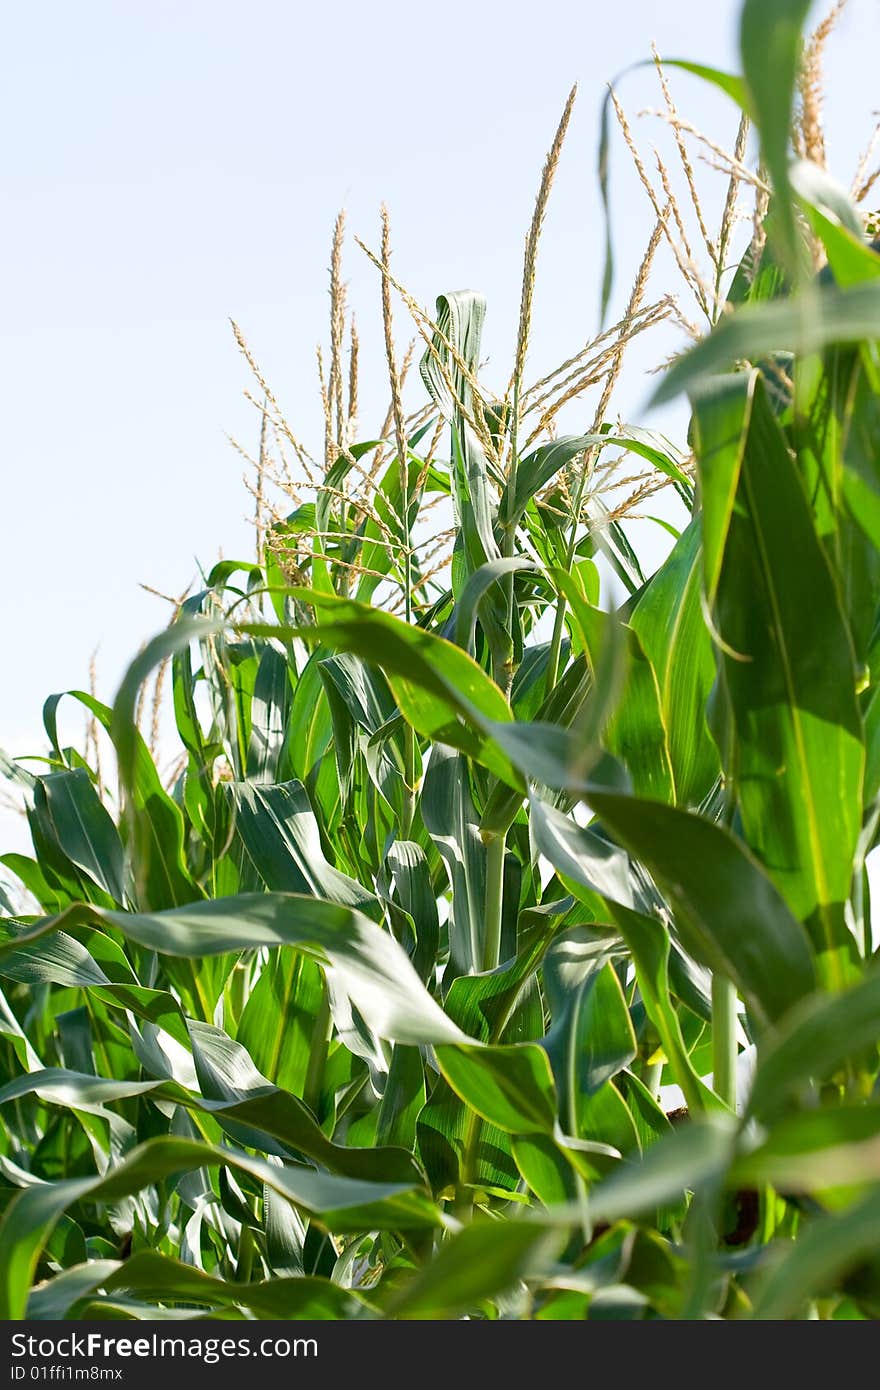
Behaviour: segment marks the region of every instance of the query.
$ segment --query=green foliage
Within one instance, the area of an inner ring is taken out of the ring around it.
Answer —
[[[880,1051],[880,999],[865,861],[880,828],[880,357],[880,259],[860,237],[858,216],[823,175],[789,168],[790,121],[805,4],[745,3],[742,79],[681,63],[750,110],[774,189],[764,248],[753,243],[729,283],[729,313],[663,377],[658,397],[690,392],[693,459],[651,431],[599,421],[571,436],[548,433],[516,381],[512,401],[490,402],[477,379],[485,304],[473,293],[442,296],[421,369],[430,404],[409,438],[330,450],[316,498],[268,527],[258,564],[223,562],[133,663],[111,708],[78,691],[94,730],[85,750],[59,744],[56,695],[45,706],[49,767],[1,761],[26,794],[34,852],[2,860],[22,892],[3,896],[0,930],[0,1316],[160,1316],[169,1310],[264,1318],[875,1317],[880,1306]],[[606,450],[623,446],[676,490],[685,519],[667,559],[646,579],[623,522],[586,485]],[[168,788],[138,727],[139,691],[169,666],[182,763]],[[431,497],[443,499],[455,522],[448,563],[434,575],[419,560],[418,526]],[[116,800],[96,758],[99,738],[114,750],[122,795]],[[802,275],[808,245],[828,256],[820,284]],[[345,487],[369,465],[369,506]]]

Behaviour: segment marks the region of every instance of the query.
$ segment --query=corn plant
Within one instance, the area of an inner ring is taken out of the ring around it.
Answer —
[[[3,758],[26,797],[34,855],[2,858],[14,879],[0,923],[0,1313],[6,1318],[217,1316],[305,1319],[873,1318],[880,1309],[880,996],[866,861],[880,824],[880,260],[860,213],[817,158],[814,72],[824,35],[802,48],[805,0],[745,0],[741,76],[698,68],[740,108],[724,223],[703,278],[681,250],[684,223],[664,200],[625,317],[542,381],[526,377],[538,240],[573,98],[550,150],[527,243],[519,333],[507,392],[486,387],[479,354],[485,305],[476,293],[446,293],[429,317],[392,274],[387,216],[374,260],[382,296],[392,406],[377,440],[357,440],[356,334],[349,341],[336,226],[324,457],[316,463],[293,434],[240,333],[258,382],[257,560],[219,562],[133,662],[112,706],[74,690],[91,723],[83,751],[60,739],[57,695],[45,703],[48,766]],[[683,313],[668,300],[646,301],[649,262],[666,239],[710,328],[660,377],[657,399],[688,393],[692,421],[683,447],[608,414],[629,338]],[[647,576],[628,534],[628,515],[662,486],[685,517],[664,563]],[[145,684],[168,675],[181,756],[168,786],[139,727]],[[419,409],[407,413],[391,315],[401,297],[421,339]],[[753,234],[729,274],[740,186],[757,195]],[[579,433],[556,432],[563,406],[581,411],[588,386],[599,394]],[[757,170],[744,162],[749,121],[761,141]],[[621,451],[643,469],[621,496]]]

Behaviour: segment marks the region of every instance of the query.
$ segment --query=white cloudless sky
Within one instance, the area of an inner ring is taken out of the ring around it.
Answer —
[[[657,44],[661,52],[736,68],[736,0],[615,1],[453,0],[431,7],[407,3],[314,5],[273,0],[8,0],[2,7],[2,311],[0,315],[3,523],[0,556],[4,643],[0,744],[15,755],[39,749],[41,701],[51,692],[85,685],[90,654],[97,648],[100,695],[109,700],[131,655],[168,618],[164,606],[137,587],[141,580],[174,594],[219,554],[249,557],[254,547],[240,465],[225,432],[253,447],[258,421],[241,395],[250,378],[229,331],[228,317],[238,320],[295,429],[321,448],[313,348],[326,337],[328,240],[335,213],[344,204],[351,229],[375,244],[380,201],[392,211],[396,271],[421,302],[466,284],[487,292],[489,365],[505,381],[518,303],[522,245],[545,152],[572,81],[580,83],[575,118],[549,213],[539,272],[533,363],[547,368],[576,349],[596,327],[602,234],[595,170],[599,106],[605,82]],[[880,40],[880,8],[874,0],[851,0],[829,54],[831,165],[846,183],[870,131]],[[623,293],[651,227],[650,212],[617,141],[613,169],[614,218]],[[352,245],[346,271],[367,339],[364,424],[384,415],[375,273]],[[729,145],[738,120],[732,106],[688,76],[674,79],[681,108]],[[658,102],[651,73],[629,76],[621,92],[631,112]],[[643,376],[625,388],[628,412],[641,409],[651,382]],[[22,836],[3,818],[4,849]]]

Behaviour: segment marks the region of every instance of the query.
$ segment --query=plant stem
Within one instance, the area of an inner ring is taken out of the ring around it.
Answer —
[[[246,966],[241,959],[230,974],[228,986],[228,999],[233,1021],[237,1026],[247,1000],[248,971]]]
[[[506,833],[493,833],[485,836],[487,851],[485,911],[482,970],[494,970],[499,963],[503,901],[503,886]],[[518,431],[520,400],[520,382],[518,374],[514,382],[510,436],[510,462],[507,481],[507,506],[503,524],[502,553],[506,559],[514,553],[516,504],[515,499],[518,462]],[[496,680],[508,697],[512,686],[514,649],[513,638],[514,591],[513,572],[505,577],[507,648],[502,670],[496,672]]]
[[[405,619],[408,625],[412,623],[412,554],[409,509],[409,461],[406,452],[400,463],[400,480],[401,502],[404,542],[404,587]],[[415,732],[409,723],[404,724],[404,798],[402,828],[402,838],[408,838],[411,832],[415,810],[415,767],[416,763]]]
[[[852,900],[853,912],[861,946],[863,958],[867,961],[871,957],[873,945],[870,918],[866,911],[865,876],[864,862],[858,865],[853,881]]]
[[[486,887],[482,969],[486,971],[495,969],[499,965],[501,937],[506,834],[493,834],[486,838],[487,855],[486,868]]]
[[[594,447],[585,454],[572,505],[571,524],[566,554],[565,567],[566,573],[571,573],[577,546],[577,527],[587,479],[591,473],[598,451]],[[565,595],[560,593],[557,599],[556,609],[545,683],[545,695],[549,695],[557,682],[567,602]]]
[[[250,1226],[245,1223],[241,1227],[238,1249],[236,1268],[236,1282],[248,1283],[251,1279],[254,1249],[254,1239]]]
[[[476,1178],[480,1130],[482,1121],[477,1112],[469,1110],[462,1145],[461,1158],[455,1196],[455,1215],[461,1222],[468,1222],[473,1218],[474,1198],[473,1186]]]
[[[737,1015],[737,999],[735,987],[731,981],[716,971],[712,976],[711,991],[713,1078],[713,1088],[716,1094],[734,1109],[736,1105]],[[733,824],[736,801],[733,782],[726,778],[723,784],[723,799],[720,819],[722,824],[730,828]],[[725,758],[725,765],[730,767],[730,757]]]
[[[415,741],[415,731],[407,721],[404,725],[404,794],[402,824],[401,829],[402,833],[401,838],[406,839],[410,837],[415,811],[416,750]]]
[[[507,506],[502,522],[502,557],[507,558],[513,557],[515,546],[516,489],[518,469],[518,431],[520,404],[520,382],[518,376],[514,382],[510,434],[510,461],[507,479]],[[512,570],[504,579],[504,589],[506,600],[506,651],[502,669],[496,673],[496,680],[504,692],[505,696],[509,697],[514,675],[514,652],[513,629],[514,607],[514,576]]]
[[[736,1105],[737,1011],[737,999],[735,987],[729,979],[717,972],[713,974],[711,987],[712,1025],[713,1087],[717,1095],[733,1109]]]
[[[205,990],[200,970],[196,961],[190,960],[184,963],[192,979],[193,1001],[197,1007],[196,1011],[200,1012],[202,1021],[213,1023],[213,1010],[210,999]]]
[[[313,1025],[308,1065],[303,1090],[303,1102],[318,1116],[320,1100],[323,1086],[324,1072],[331,1029],[331,1018],[328,989],[325,985],[321,1001],[317,1011]]]
[[[663,1068],[663,1060],[646,1066],[642,1076],[643,1083],[654,1099],[658,1099]]]
[[[557,599],[555,614],[554,625],[546,674],[545,694],[549,695],[557,683],[566,609],[566,600],[564,595],[560,594]]]

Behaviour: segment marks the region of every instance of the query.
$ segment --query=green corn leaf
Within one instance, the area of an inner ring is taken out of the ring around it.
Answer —
[[[846,1104],[792,1115],[777,1122],[760,1144],[734,1161],[729,1178],[731,1184],[770,1184],[780,1190],[819,1193],[830,1189],[876,1182],[880,1177],[880,1106],[875,1102]]]
[[[648,868],[672,906],[680,937],[687,950],[701,963],[732,978],[758,1019],[774,1020],[816,987],[816,968],[809,938],[774,885],[740,840],[722,827],[683,810],[600,791],[590,792],[589,803],[607,828]]]
[[[701,555],[699,527],[693,522],[684,532],[667,559],[640,596],[628,621],[656,675],[660,716],[666,732],[666,747],[674,781],[676,803],[685,806],[698,804],[709,790],[718,772],[718,754],[710,736],[706,718],[706,706],[716,673],[710,638],[703,620],[701,601]],[[703,496],[704,526],[710,500]]]
[[[542,972],[553,1024],[542,1043],[549,1056],[561,1104],[560,1124],[566,1133],[587,1138],[581,1123],[579,1098],[589,1098],[633,1060],[637,1052],[637,1041],[618,977],[608,956],[608,946],[585,929],[575,930],[556,937],[545,958]]]
[[[276,1278],[244,1284],[231,1283],[152,1251],[142,1251],[123,1261],[98,1261],[73,1268],[38,1286],[31,1294],[27,1308],[27,1318],[55,1321],[73,1316],[79,1301],[101,1289],[109,1296],[122,1292],[143,1301],[144,1308],[156,1310],[161,1303],[171,1300],[212,1311],[245,1309],[257,1318],[273,1320],[339,1320],[366,1315],[370,1306],[363,1296],[320,1277]],[[90,1306],[101,1310],[101,1298]]]
[[[126,905],[124,850],[112,818],[102,803],[85,769],[77,768],[70,771],[51,773],[38,779],[33,789],[35,818],[39,818],[44,837],[52,837],[60,851],[73,866],[107,895],[104,905]]]
[[[407,1185],[366,1183],[290,1165],[280,1167],[232,1150],[178,1138],[154,1138],[131,1152],[107,1175],[73,1179],[27,1188],[11,1200],[0,1223],[0,1313],[6,1319],[21,1319],[40,1249],[67,1208],[82,1200],[118,1201],[167,1176],[217,1163],[249,1175],[270,1186],[333,1230],[356,1230],[389,1224],[393,1227],[433,1225],[438,1218],[434,1208],[422,1195]]]
[[[381,915],[378,900],[358,883],[329,864],[322,851],[319,828],[304,785],[297,781],[276,785],[258,785],[248,781],[228,783],[225,790],[234,809],[236,830],[251,861],[268,889],[272,891],[311,894],[354,908],[375,919]]]
[[[496,742],[481,731],[493,723],[511,721],[512,715],[504,695],[476,662],[454,644],[377,609],[345,599],[336,599],[307,590],[298,590],[298,596],[314,604],[324,620],[313,628],[281,630],[288,636],[322,642],[329,650],[350,652],[382,668],[402,714],[421,735],[461,748],[511,785],[517,786],[520,779]],[[259,624],[242,624],[240,629],[258,637],[276,631]]]
[[[390,1317],[421,1320],[453,1318],[508,1289],[527,1273],[545,1268],[552,1260],[560,1245],[558,1236],[538,1226],[520,1222],[483,1222],[469,1226],[444,1247],[440,1255],[390,1303],[386,1313]]]
[[[254,783],[273,783],[279,780],[289,718],[292,690],[288,663],[285,657],[276,647],[267,644],[263,650],[259,660],[250,707],[250,733],[246,762],[246,774]]]
[[[831,286],[805,290],[798,297],[745,306],[719,323],[711,333],[681,358],[664,376],[652,399],[652,404],[659,404],[672,399],[683,390],[694,392],[709,378],[743,361],[758,362],[783,350],[805,357],[833,345],[852,344],[880,338],[880,282],[866,282],[844,289]]]
[[[353,909],[294,894],[245,894],[154,914],[127,914],[76,906],[56,918],[45,919],[13,943],[0,943],[0,957],[51,932],[81,922],[98,921],[117,928],[128,938],[160,953],[191,959],[258,947],[296,946],[330,968],[341,989],[348,995],[379,1036],[407,1043],[459,1041],[462,1035],[420,983],[404,951],[390,935]]]
[[[437,1048],[437,1059],[443,1075],[456,1093],[484,1119],[510,1133],[553,1132],[556,1120],[556,1103],[552,1074],[546,1052],[532,1043],[503,1047],[460,1044],[455,1046],[447,1045]]]
[[[843,1211],[826,1215],[813,1223],[774,1266],[758,1287],[752,1316],[759,1320],[778,1320],[797,1316],[817,1290],[823,1290],[854,1268],[876,1255],[880,1233],[880,1193],[876,1189]]]
[[[178,649],[179,637],[169,640],[167,633],[151,642],[129,671],[120,693],[123,697],[124,715],[118,716],[119,697],[113,711],[90,695],[76,690],[65,692],[89,710],[114,741],[127,792],[134,834],[128,852],[135,875],[136,900],[140,906],[158,909],[200,897],[200,890],[187,869],[184,854],[184,821],[180,809],[164,789],[146,744],[134,724],[134,709],[142,671],[144,676],[167,655]],[[54,746],[57,750],[57,707],[63,695],[54,695],[46,702],[43,713],[45,726]]]
[[[678,1200],[685,1190],[714,1185],[727,1169],[736,1132],[733,1117],[717,1114],[699,1120],[679,1130],[675,1129],[651,1146],[638,1162],[620,1166],[592,1190],[589,1196],[588,1211],[591,1222],[612,1223],[626,1217],[634,1218],[651,1213]],[[565,1227],[583,1222],[583,1209],[574,1203],[549,1208],[537,1220]]]
[[[734,727],[734,764],[727,769],[736,789],[746,838],[814,939],[823,981],[839,985],[847,979],[854,945],[843,921],[861,820],[864,757],[852,645],[827,557],[815,530],[809,503],[759,378],[745,375],[723,382],[716,393],[696,401],[697,449],[704,495],[711,500],[713,548],[707,558],[707,592],[714,600],[714,622],[723,644],[722,675]],[[723,534],[723,553],[713,547]]]
[[[750,109],[760,135],[762,156],[773,184],[781,247],[791,269],[798,261],[797,234],[789,176],[790,131],[796,82],[801,60],[801,32],[810,7],[810,0],[776,0],[769,6],[762,0],[744,0],[740,23],[740,46]]]
[[[880,1039],[880,974],[873,970],[860,981],[836,996],[818,995],[806,1000],[781,1022],[779,1030],[765,1041],[759,1050],[758,1065],[749,1098],[749,1112],[763,1120],[783,1111],[792,1099],[804,1090],[829,1078],[850,1059],[856,1060],[861,1053],[875,1054]]]

